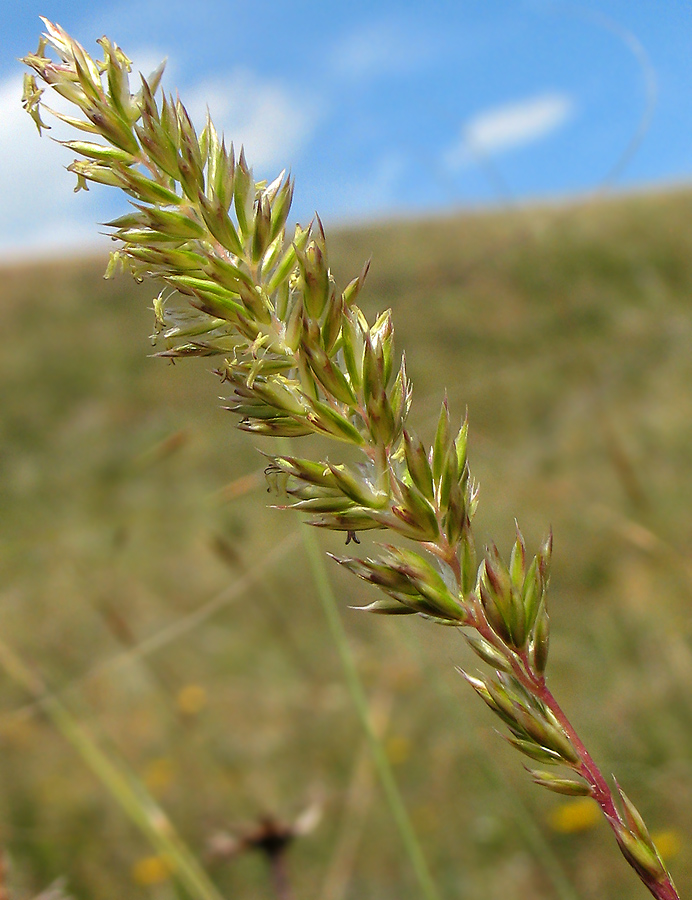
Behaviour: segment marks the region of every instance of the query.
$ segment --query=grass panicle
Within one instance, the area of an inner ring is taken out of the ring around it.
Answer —
[[[435,623],[466,629],[472,649],[492,673],[464,677],[508,731],[510,744],[531,761],[529,771],[535,783],[559,794],[590,796],[598,803],[624,856],[654,898],[670,900],[679,896],[640,815],[622,790],[605,779],[548,688],[545,675],[549,645],[548,595],[552,534],[531,555],[519,530],[507,561],[493,545],[479,558],[472,528],[479,495],[467,458],[468,422],[456,420],[444,398],[431,444],[428,448],[410,425],[412,390],[404,358],[396,355],[392,314],[388,309],[370,321],[356,304],[368,266],[341,290],[331,275],[326,235],[318,217],[308,227],[287,228],[294,183],[283,172],[271,183],[256,181],[243,151],[226,144],[209,117],[199,134],[180,100],[159,92],[161,68],[131,92],[129,59],[114,43],[102,38],[103,60],[96,60],[58,26],[48,22],[37,51],[22,60],[33,73],[25,77],[24,104],[40,131],[48,127],[41,116],[43,92],[51,88],[77,108],[76,118],[59,117],[90,138],[66,143],[79,158],[69,167],[83,190],[93,182],[120,188],[131,201],[133,211],[109,223],[119,248],[112,256],[108,274],[123,267],[139,280],[155,276],[170,288],[155,300],[155,341],[161,357],[218,356],[218,375],[230,394],[228,406],[243,431],[286,439],[313,434],[335,441],[335,458],[316,459],[279,452],[269,457],[266,472],[281,507],[299,512],[311,526],[345,533],[347,543],[358,546],[360,531],[387,532],[367,555],[335,556],[336,562],[381,592],[365,609],[383,615],[418,615]]]

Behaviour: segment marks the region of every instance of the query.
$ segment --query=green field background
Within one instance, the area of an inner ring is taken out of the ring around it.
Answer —
[[[212,863],[208,842],[221,831],[242,832],[265,814],[291,820],[312,804],[321,809],[320,823],[292,847],[289,862],[296,897],[320,900],[412,900],[421,896],[374,776],[309,573],[295,515],[271,509],[260,452],[272,445],[236,431],[210,360],[170,362],[150,357],[155,285],[103,279],[104,258],[10,265],[0,270],[0,436],[0,636],[116,757],[124,759],[156,798],[229,900],[270,900],[266,863],[258,853]],[[659,838],[682,897],[692,891],[692,193],[675,192],[574,205],[362,227],[332,234],[330,263],[341,287],[373,257],[362,305],[369,315],[392,306],[399,350],[404,349],[414,389],[413,424],[430,441],[445,388],[456,420],[469,410],[471,468],[481,487],[476,536],[509,553],[517,518],[531,549],[554,528],[550,684],[605,772],[614,772]],[[368,616],[350,608],[374,598],[365,585],[330,566],[346,629],[398,781],[443,900],[635,900],[649,896],[621,859],[609,831],[584,806],[533,787],[519,757],[495,732],[495,721],[454,670],[476,665],[458,632],[417,620]],[[61,875],[79,900],[165,900],[182,895],[151,858],[155,853],[25,691],[3,672],[0,681],[0,835],[19,900],[33,896]],[[319,534],[324,550],[342,551],[343,537]],[[304,438],[306,455],[322,448]]]

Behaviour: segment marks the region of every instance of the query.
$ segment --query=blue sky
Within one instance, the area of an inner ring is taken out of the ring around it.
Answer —
[[[0,186],[4,214],[0,223],[0,256],[108,246],[93,224],[123,211],[126,201],[105,188],[73,195],[68,152],[37,132],[19,106],[21,68],[15,58],[36,48],[41,14],[61,24],[93,53],[96,38],[107,32],[146,73],[164,56],[169,59],[165,88],[176,89],[199,122],[208,103],[213,117],[229,138],[244,143],[257,175],[272,176],[289,167],[297,180],[294,218],[307,221],[316,209],[327,223],[442,212],[455,208],[568,196],[593,191],[689,181],[692,174],[692,1],[679,0],[610,0],[570,3],[553,0],[460,0],[427,4],[376,0],[326,3],[270,0],[113,0],[106,5],[78,0],[6,0],[0,49]]]

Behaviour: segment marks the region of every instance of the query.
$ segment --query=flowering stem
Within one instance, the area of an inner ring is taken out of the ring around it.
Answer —
[[[621,852],[650,892],[658,900],[679,900],[679,895],[640,815],[616,781],[622,813],[618,806],[618,800],[578,734],[547,685],[542,665],[538,665],[534,647],[533,658],[529,649],[509,646],[489,623],[477,598],[466,624],[476,631],[483,642],[483,646],[471,644],[477,652],[481,649],[487,662],[502,665],[495,673],[497,680],[481,680],[466,675],[467,680],[491,709],[504,720],[515,737],[511,740],[515,747],[533,759],[550,764],[561,764],[570,768],[583,782],[560,778],[543,771],[530,771],[537,783],[559,793],[588,795],[596,801],[613,832]],[[493,569],[490,581],[498,577]]]
[[[559,704],[545,683],[545,679],[541,678],[532,686],[535,694],[555,716],[580,757],[579,772],[591,788],[591,795],[598,804],[617,838],[622,828],[628,827],[626,821],[618,810],[612,793],[603,775]],[[679,900],[679,896],[668,873],[664,870],[659,878],[654,878],[625,853],[625,857],[635,870],[652,895],[659,900]]]
[[[622,824],[622,819],[618,812],[611,792],[604,777],[564,712],[547,686],[544,678],[539,678],[537,684],[530,683],[525,686],[532,688],[534,693],[556,717],[580,758],[579,772],[591,787],[591,795],[598,804],[609,822],[617,822]]]

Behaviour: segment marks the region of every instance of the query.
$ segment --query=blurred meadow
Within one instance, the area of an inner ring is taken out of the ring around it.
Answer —
[[[8,265],[0,273],[0,316],[5,337],[0,357],[2,460],[0,471],[1,579],[0,636],[42,682],[58,695],[110,755],[126,762],[165,810],[228,899],[274,897],[260,853],[212,862],[208,843],[221,832],[241,834],[267,814],[289,822],[314,804],[322,818],[290,851],[289,866],[296,897],[330,900],[412,900],[420,894],[375,778],[307,567],[297,517],[272,509],[259,450],[271,446],[237,431],[222,406],[211,360],[169,362],[150,358],[155,285],[103,279],[104,258]],[[603,771],[614,771],[656,835],[682,896],[692,893],[692,563],[692,193],[681,191],[539,208],[375,225],[331,234],[332,270],[342,287],[373,256],[363,304],[368,314],[392,306],[399,350],[405,349],[414,391],[413,424],[430,441],[445,386],[456,419],[469,409],[472,472],[482,484],[476,534],[509,552],[516,516],[532,549],[552,525],[556,542],[551,587],[552,641],[548,679]],[[630,900],[646,896],[588,801],[556,797],[532,785],[516,753],[495,734],[491,716],[455,672],[454,665],[476,667],[459,633],[416,620],[368,616],[350,609],[372,597],[365,586],[333,565],[329,570],[378,726],[443,900]],[[0,682],[0,833],[19,898],[31,897],[61,876],[75,899],[182,897],[152,849],[21,685],[4,672]],[[323,549],[342,549],[342,537],[319,534]]]

